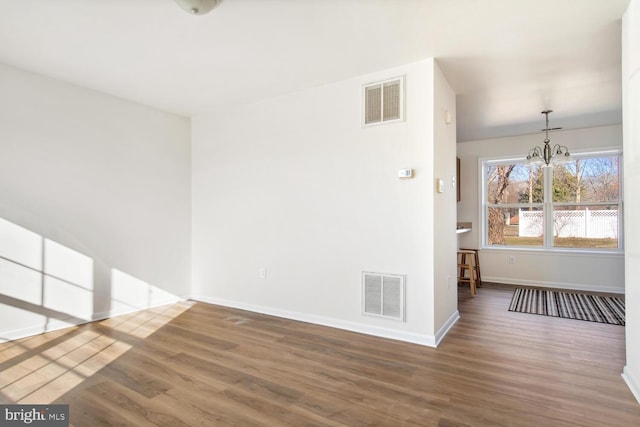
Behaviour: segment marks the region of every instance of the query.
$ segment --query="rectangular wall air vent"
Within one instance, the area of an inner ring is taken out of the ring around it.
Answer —
[[[404,116],[403,106],[404,100],[404,77],[400,77],[389,80],[369,84],[364,86],[364,125],[370,125],[403,120]]]
[[[404,321],[404,310],[405,302],[404,298],[405,276],[401,275],[385,274],[362,272],[363,292],[363,313],[365,314],[391,318]]]

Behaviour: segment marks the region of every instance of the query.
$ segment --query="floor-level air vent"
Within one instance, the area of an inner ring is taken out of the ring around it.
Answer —
[[[363,272],[362,276],[363,288],[363,313],[370,315],[380,316],[404,321],[404,299],[405,275],[381,274],[377,273]]]

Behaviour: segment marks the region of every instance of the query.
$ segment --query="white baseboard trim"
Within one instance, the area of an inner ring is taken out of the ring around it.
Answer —
[[[483,275],[482,276],[483,281],[488,282],[526,286],[531,286],[545,288],[551,288],[586,291],[609,293],[624,294],[625,292],[624,288],[601,286],[590,286],[578,283],[555,282],[547,281],[540,281],[490,276]]]
[[[175,298],[170,298],[160,301],[156,301],[152,304],[144,307],[139,307],[131,306],[124,309],[104,311],[105,312],[98,312],[93,314],[91,321],[96,321],[103,320],[109,318],[133,313],[138,312],[149,309],[159,307],[166,305],[173,304],[190,299],[187,297],[180,297],[176,296]]]
[[[12,341],[31,336],[37,335],[46,331],[43,326],[30,326],[28,327],[5,331],[0,331],[0,343]],[[67,327],[74,326],[70,324]]]
[[[436,341],[434,342],[437,347],[446,336],[455,323],[460,319],[459,311],[457,309],[451,316],[436,333],[435,337]]]
[[[37,325],[6,331],[0,331],[0,343],[5,342],[12,341],[40,334],[72,327],[121,315],[133,313],[161,306],[176,303],[188,299],[177,297],[157,302],[147,307],[139,308],[131,307],[131,309],[123,310],[99,312],[79,318],[72,318],[64,320],[58,319],[50,319],[48,323],[44,325]]]
[[[335,328],[380,337],[417,344],[430,347],[436,347],[436,340],[435,336],[402,331],[331,318],[304,313],[244,303],[199,295],[192,295],[191,299],[211,304],[244,310],[304,322]],[[442,333],[446,334],[446,330]]]
[[[634,376],[628,366],[625,366],[623,370],[622,377],[631,391],[639,404],[640,402],[640,381],[638,377]]]

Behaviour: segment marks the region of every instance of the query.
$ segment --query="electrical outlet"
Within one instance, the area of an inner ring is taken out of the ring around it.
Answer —
[[[516,262],[516,257],[514,256],[509,256],[508,260],[509,264],[515,264]]]
[[[259,278],[262,279],[266,279],[266,273],[267,275],[266,267],[261,267],[263,268],[259,268]]]

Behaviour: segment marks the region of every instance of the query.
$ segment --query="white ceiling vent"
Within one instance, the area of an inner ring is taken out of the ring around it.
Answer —
[[[401,275],[384,274],[363,272],[363,313],[366,314],[385,317],[404,321],[404,309],[405,301],[404,296],[405,280],[405,276]]]
[[[389,80],[369,84],[364,86],[364,101],[363,105],[364,117],[364,125],[369,125],[399,121],[404,119],[404,77],[399,77]]]

